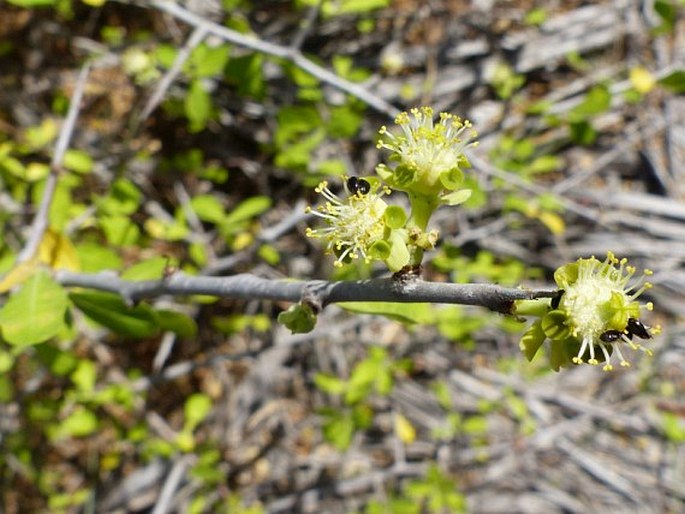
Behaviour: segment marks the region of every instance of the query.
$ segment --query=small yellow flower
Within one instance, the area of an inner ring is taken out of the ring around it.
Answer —
[[[637,280],[632,280],[637,270],[632,266],[628,266],[625,258],[620,260],[609,251],[604,261],[600,261],[593,257],[586,259],[580,259],[575,263],[560,268],[555,274],[555,280],[563,293],[558,302],[558,306],[550,314],[550,320],[563,319],[563,323],[568,329],[572,338],[581,344],[577,354],[570,360],[577,364],[585,362],[595,365],[599,363],[598,356],[603,357],[605,370],[613,370],[611,362],[612,354],[617,354],[620,365],[626,367],[630,365],[621,350],[622,343],[634,350],[639,350],[651,355],[651,351],[633,340],[634,336],[644,340],[652,337],[650,331],[640,320],[641,307],[651,311],[653,307],[652,303],[641,304],[636,300],[643,292],[653,286],[645,279],[653,273],[646,269]],[[651,332],[658,333],[660,327],[655,327]],[[564,317],[560,318],[555,313],[563,313]]]
[[[326,244],[326,253],[336,255],[335,266],[339,267],[353,259],[364,258],[367,263],[372,260],[369,251],[373,244],[383,239],[385,232],[384,214],[388,205],[380,196],[391,193],[387,187],[379,188],[377,183],[371,184],[369,188],[355,188],[347,198],[341,198],[329,190],[327,181],[322,181],[315,190],[324,197],[326,203],[314,209],[307,207],[307,211],[323,219],[327,226],[317,229],[306,228],[307,237],[322,239]]]

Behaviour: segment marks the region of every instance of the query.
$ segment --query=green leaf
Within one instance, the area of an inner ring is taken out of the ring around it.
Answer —
[[[122,178],[117,180],[113,183],[107,196],[99,203],[98,207],[108,214],[130,215],[136,212],[142,200],[142,194],[135,184],[127,179]]]
[[[528,174],[547,173],[559,169],[563,164],[560,157],[553,155],[544,155],[537,157],[525,168],[525,172]]]
[[[569,113],[569,119],[576,122],[585,120],[592,116],[605,112],[610,107],[611,101],[611,94],[607,86],[603,85],[597,85],[588,91],[581,103],[574,107]]]
[[[194,49],[188,62],[190,66],[189,73],[195,78],[211,77],[220,74],[223,70],[229,58],[229,46],[226,44],[214,47],[210,47],[205,44],[202,44]]]
[[[278,127],[275,136],[275,142],[278,147],[300,138],[304,134],[311,132],[322,126],[322,122],[318,112],[314,107],[308,106],[285,106],[277,113],[277,119]]]
[[[50,206],[49,221],[50,219],[50,228],[57,231],[62,231],[67,223],[73,219],[72,209],[74,205],[73,201],[74,199],[72,192],[73,184],[68,183],[69,174],[61,175]],[[43,180],[41,187],[33,189],[34,198],[37,193],[42,194],[45,183]],[[78,181],[80,178],[74,176],[73,178]],[[40,202],[34,202],[34,205],[38,205]]]
[[[524,17],[524,23],[528,25],[534,26],[538,26],[543,24],[547,20],[548,16],[548,12],[544,8],[538,7],[539,8],[534,8],[527,12],[527,13]]]
[[[91,172],[93,167],[93,160],[87,153],[79,150],[69,149],[65,152],[63,166],[69,170],[79,174],[87,174]]]
[[[652,32],[656,35],[662,35],[671,32],[675,26],[677,18],[677,9],[675,4],[670,0],[655,0],[654,5],[654,11],[661,17],[662,22],[659,26],[654,28]]]
[[[233,334],[241,332],[248,329],[257,332],[266,332],[271,328],[272,322],[270,317],[265,314],[257,314],[253,315],[241,314],[234,314],[224,317],[212,317],[210,321],[212,328],[225,334]]]
[[[271,245],[263,245],[259,247],[258,252],[257,252],[260,258],[272,266],[277,266],[281,260],[281,256],[277,248]]]
[[[192,243],[189,247],[188,251],[189,255],[194,264],[199,267],[203,267],[207,264],[208,260],[207,249],[205,245],[201,243]]]
[[[578,347],[578,346],[574,339],[569,339],[565,340],[552,340],[550,346],[549,358],[550,362],[550,367],[557,372],[562,367],[570,365],[572,362],[572,357],[573,353],[570,350],[571,347]]]
[[[36,354],[40,362],[49,369],[51,374],[58,376],[65,376],[73,372],[78,364],[79,360],[71,350],[62,350],[53,344],[49,343],[39,345],[35,347]]]
[[[83,392],[93,392],[97,379],[97,368],[94,362],[86,359],[79,360],[75,370],[71,373],[71,379],[77,389]]]
[[[345,392],[347,386],[346,385],[345,381],[336,376],[323,373],[316,373],[314,377],[314,382],[318,389],[332,395],[339,395]]]
[[[683,420],[682,416],[669,412],[662,412],[662,429],[668,440],[677,444],[685,443],[685,423]]]
[[[450,340],[464,344],[468,344],[471,339],[471,335],[487,324],[487,318],[483,316],[470,316],[466,314],[461,306],[455,305],[451,305],[438,310],[436,313],[438,320],[437,327],[441,335]]]
[[[546,338],[545,332],[543,331],[540,319],[530,326],[522,336],[519,345],[521,350],[530,362],[536,354]]]
[[[178,53],[177,48],[171,45],[165,44],[159,44],[154,51],[154,55],[157,61],[163,68],[170,69],[173,65],[175,60]]]
[[[129,267],[120,274],[122,279],[135,281],[150,280],[159,280],[163,277],[165,269],[169,264],[170,260],[162,255],[141,261]]]
[[[372,392],[377,379],[381,374],[385,372],[380,364],[373,360],[367,359],[357,364],[352,372],[345,396],[345,404],[352,405],[366,399]]]
[[[91,411],[82,406],[77,406],[66,419],[65,418],[57,428],[56,432],[52,434],[54,438],[75,437],[85,437],[95,432],[98,426],[98,420],[96,415]]]
[[[212,405],[212,400],[208,395],[200,393],[195,393],[188,397],[185,403],[184,408],[185,417],[184,430],[191,431],[208,416],[211,411]]]
[[[661,86],[674,92],[678,94],[685,94],[685,70],[677,70],[662,78],[658,82]]]
[[[354,425],[356,429],[365,429],[370,427],[373,421],[373,417],[374,413],[370,406],[363,403],[355,405],[352,409],[352,418]]]
[[[21,179],[25,179],[27,174],[25,167],[20,160],[10,156],[3,156],[0,159],[0,170],[8,172]]]
[[[6,374],[0,374],[0,402],[8,403],[16,399],[16,394],[11,376]]]
[[[372,73],[364,68],[354,67],[354,60],[349,56],[345,56],[338,54],[332,56],[332,63],[333,69],[336,73],[338,75],[352,82],[362,82],[369,78]]]
[[[277,166],[298,170],[307,168],[311,161],[312,152],[325,140],[326,134],[324,129],[320,128],[293,141],[280,146],[275,158],[275,162]]]
[[[336,159],[326,159],[328,160],[323,160],[317,163],[318,165],[315,171],[322,176],[334,177],[338,177],[344,175],[347,170],[347,166],[342,160]]]
[[[223,227],[237,224],[250,219],[261,214],[270,208],[272,204],[272,200],[268,197],[264,196],[254,196],[242,202],[234,208],[224,217],[222,223]]]
[[[36,182],[42,180],[50,173],[50,168],[48,164],[35,162],[31,162],[24,168],[24,179],[28,182]]]
[[[181,337],[189,338],[195,336],[198,330],[196,322],[192,318],[185,314],[180,312],[169,310],[156,310],[160,330],[171,331]]]
[[[595,142],[597,136],[597,132],[591,124],[587,121],[583,120],[583,121],[569,123],[570,137],[575,144],[587,146]]]
[[[82,272],[89,273],[93,273],[107,269],[114,270],[118,270],[122,264],[122,260],[118,253],[115,252],[111,249],[99,244],[91,242],[85,242],[75,247]]]
[[[345,0],[341,3],[338,3],[339,5],[337,13],[342,14],[355,14],[368,13],[372,11],[386,7],[389,5],[389,0]],[[334,5],[334,3],[330,1],[330,5]]]
[[[360,128],[363,119],[362,115],[359,111],[348,105],[333,107],[330,113],[330,118],[328,122],[328,132],[331,137],[336,138],[350,138],[356,135]]]
[[[0,350],[0,376],[6,373],[13,367],[15,359],[9,351]]]
[[[56,0],[8,0],[8,3],[16,6],[29,8],[34,7],[43,7],[52,6],[56,4]]]
[[[348,448],[350,444],[356,428],[350,412],[341,412],[331,409],[323,412],[327,418],[322,427],[322,432],[325,439],[332,444],[339,450],[344,450]]]
[[[44,148],[51,144],[56,137],[59,131],[58,125],[54,119],[50,118],[46,118],[38,125],[27,127],[24,132],[23,138],[24,142],[28,145],[31,151],[34,152]]]
[[[459,205],[465,202],[471,197],[472,191],[471,189],[462,189],[450,193],[445,195],[441,197],[441,203],[446,205],[453,206]]]
[[[94,321],[108,328],[114,332],[126,336],[136,338],[145,338],[156,334],[159,330],[159,326],[157,313],[148,305],[142,304],[132,307],[127,306],[119,296],[111,293],[95,292],[74,293],[69,295],[72,302],[87,316]]]
[[[197,215],[202,221],[213,223],[218,223],[222,221],[226,215],[222,204],[215,196],[207,194],[208,195],[198,195],[192,198],[190,204]]]
[[[210,96],[207,92],[202,84],[199,80],[192,80],[185,99],[184,106],[185,114],[191,124],[189,128],[191,132],[198,132],[204,129],[211,115],[212,105]]]
[[[28,346],[37,344],[56,336],[65,326],[64,318],[68,304],[66,291],[58,284],[50,278],[48,274],[42,271],[35,274],[25,282],[21,289],[16,294],[12,295],[0,311],[0,327],[3,337],[9,344],[17,346]]]
[[[137,242],[140,235],[140,231],[137,225],[133,222],[129,216],[121,215],[103,216],[98,222],[104,233],[108,243],[114,246],[132,246]]]
[[[407,323],[412,323],[427,324],[435,321],[434,305],[426,303],[403,303],[381,302],[339,302],[338,306],[351,312],[383,315],[391,319]]]
[[[236,85],[238,95],[252,97],[258,99],[262,99],[266,92],[266,84],[264,80],[263,71],[264,56],[258,52],[246,55],[232,58],[228,61],[224,76],[227,82]]]
[[[287,310],[280,313],[277,318],[278,322],[282,324],[293,333],[307,333],[312,331],[316,323],[317,317],[313,310],[309,305],[303,304],[294,304]]]

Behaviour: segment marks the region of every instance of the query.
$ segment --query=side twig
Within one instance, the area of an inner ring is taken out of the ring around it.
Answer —
[[[185,45],[179,51],[171,67],[158,83],[153,93],[148,100],[143,110],[138,119],[138,122],[143,122],[162,101],[166,92],[176,78],[182,70],[184,64],[190,56],[192,52],[204,39],[208,32],[204,22],[196,27]]]
[[[374,109],[392,118],[398,115],[400,111],[395,107],[359,84],[353,83],[318,65],[306,57],[296,48],[274,44],[249,35],[245,35],[221,25],[211,22],[185,9],[176,3],[163,0],[153,0],[150,5],[194,27],[206,27],[209,32],[231,43],[289,61],[313,76],[330,85],[361,100]]]

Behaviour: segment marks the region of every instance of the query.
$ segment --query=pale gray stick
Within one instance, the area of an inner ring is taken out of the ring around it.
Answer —
[[[17,264],[30,260],[36,253],[49,224],[49,210],[55,193],[64,155],[68,147],[74,129],[90,67],[87,63],[80,71],[70,103],[68,114],[57,141],[50,167],[50,172],[47,177],[42,199],[30,229],[27,242],[17,257]]]
[[[147,102],[142,112],[139,117],[138,121],[144,121],[162,100],[167,90],[181,71],[184,63],[193,51],[203,40],[209,31],[204,23],[197,26],[184,46],[179,51],[171,67],[165,74],[159,82],[153,93]]]
[[[157,500],[152,514],[165,514],[171,511],[171,502],[175,493],[186,473],[186,469],[190,466],[195,459],[195,455],[185,455],[178,458],[174,464],[165,481],[159,496]]]

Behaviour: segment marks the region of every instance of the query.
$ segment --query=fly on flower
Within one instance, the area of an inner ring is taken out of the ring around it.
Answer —
[[[649,339],[653,336],[649,333],[649,329],[639,320],[634,318],[629,318],[628,323],[626,329],[626,333],[631,340],[634,335],[642,339]]]
[[[355,176],[350,176],[346,182],[346,187],[350,194],[355,195],[360,195],[362,196],[368,194],[371,189],[371,187],[368,181],[362,178],[359,178]]]

